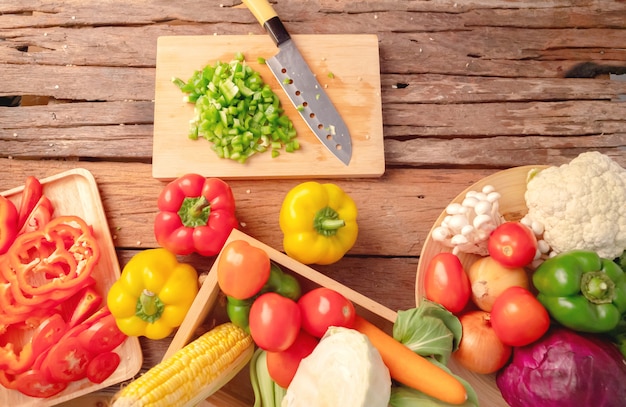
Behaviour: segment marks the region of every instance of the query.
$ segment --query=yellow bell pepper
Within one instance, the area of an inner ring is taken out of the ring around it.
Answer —
[[[314,264],[326,265],[334,263],[341,259],[354,245],[358,236],[357,213],[357,208],[354,200],[338,186],[330,183],[322,184],[312,181],[299,184],[287,193],[280,210],[279,221],[280,227],[284,235],[283,246],[286,254],[304,264]]]
[[[191,265],[179,262],[174,254],[162,248],[144,250],[135,255],[125,266],[120,277],[112,286],[107,295],[107,305],[114,317],[120,330],[128,336],[144,336],[150,339],[161,339],[167,337],[175,328],[179,327],[192,304],[199,289],[197,272]]]

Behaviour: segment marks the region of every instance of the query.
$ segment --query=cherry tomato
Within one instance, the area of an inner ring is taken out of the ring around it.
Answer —
[[[424,285],[425,295],[428,300],[441,304],[449,311],[455,314],[461,312],[467,304],[471,295],[471,289],[469,277],[466,273],[460,260],[457,256],[449,252],[441,252],[433,257],[427,267],[424,277]]]
[[[120,356],[116,353],[111,351],[109,352],[104,352],[97,355],[88,363],[86,374],[87,378],[93,383],[101,383],[113,374],[119,365],[121,360]]]
[[[505,222],[498,226],[491,234],[488,240],[488,252],[492,258],[507,267],[524,267],[533,261],[537,250],[537,240],[532,230],[520,222]]]
[[[50,349],[47,356],[42,363],[41,371],[48,371],[53,379],[59,381],[69,382],[83,379],[86,375],[86,370],[89,363],[94,355],[82,346],[77,337],[69,337],[59,342]]]
[[[318,343],[318,339],[303,330],[301,330],[292,345],[284,351],[276,352],[267,352],[266,360],[268,371],[272,379],[280,386],[286,389],[291,382],[302,359],[310,355]]]
[[[496,334],[500,339],[504,343],[511,346],[525,346],[541,338],[547,331],[550,325],[550,318],[548,313],[544,306],[540,303],[530,291],[522,287],[510,287],[497,297],[491,311],[491,324]]]
[[[273,292],[269,292],[261,295],[254,301],[251,307],[249,317],[249,323],[250,333],[255,343],[261,348],[267,351],[275,352],[285,350],[293,344],[301,328],[301,315],[297,302]]]
[[[334,290],[324,287],[319,287],[306,293],[298,300],[298,304],[302,317],[302,329],[315,337],[320,338],[324,335],[330,326],[339,326],[349,328],[353,326],[356,313],[353,303],[340,293]]]
[[[27,396],[41,398],[47,398],[57,394],[64,390],[68,386],[68,382],[64,381],[50,381],[40,370],[31,370],[18,376],[17,377],[14,385],[16,389]]]
[[[79,341],[82,346],[89,351],[95,354],[111,351],[124,342],[127,337],[118,327],[112,314],[107,314],[96,321],[88,328],[77,335]]]

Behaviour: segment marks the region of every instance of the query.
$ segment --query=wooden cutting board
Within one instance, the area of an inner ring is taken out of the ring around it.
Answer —
[[[259,57],[268,59],[279,51],[268,35],[214,35],[210,36],[167,36],[158,38],[157,47],[154,130],[152,167],[154,178],[169,180],[193,171],[208,177],[235,178],[379,177],[385,172],[378,40],[376,35],[292,35],[293,39],[349,128],[352,137],[353,153],[350,164],[346,166],[323,146],[308,127],[288,98],[267,66],[258,62]],[[285,112],[294,123],[301,149],[293,153],[282,152],[276,159],[268,152],[252,156],[245,165],[226,159],[220,159],[211,148],[211,143],[204,139],[192,140],[188,138],[189,123],[194,113],[193,105],[182,100],[184,95],[170,80],[175,76],[186,82],[195,71],[217,61],[230,62],[237,52],[243,52],[247,62],[279,96]]]

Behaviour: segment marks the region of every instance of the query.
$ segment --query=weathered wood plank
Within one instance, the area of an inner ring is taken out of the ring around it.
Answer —
[[[398,166],[425,167],[440,166],[506,168],[537,163],[544,163],[550,165],[559,165],[568,162],[584,151],[599,151],[611,157],[626,169],[626,156],[625,151],[626,133],[622,132],[617,134],[588,136],[564,137],[525,136],[521,137],[496,137],[468,139],[444,139],[420,138],[402,141],[389,139],[385,140],[385,155],[386,163],[389,167]]]
[[[495,170],[425,170],[389,170],[382,178],[368,179],[336,180],[337,184],[341,186],[352,196],[363,215],[360,219],[360,238],[351,252],[352,255],[397,256],[418,256],[425,238],[433,223],[450,200],[465,188]],[[53,167],[49,162],[41,161],[0,159],[3,170],[11,175],[8,180],[25,179],[28,174],[43,178],[77,166],[86,168],[93,172],[98,183],[110,227],[116,236],[115,241],[117,247],[136,248],[154,247],[156,243],[152,228],[154,217],[157,213],[156,200],[165,183],[151,178],[151,165],[133,163],[57,161]],[[302,181],[296,180],[257,180],[253,181],[231,180],[231,185],[238,204],[238,215],[243,231],[278,249],[282,248],[282,237],[278,225],[278,215],[282,201],[287,191]],[[0,190],[5,190],[18,185],[8,185],[4,177],[0,182]]]
[[[563,102],[511,102],[480,104],[456,104],[444,105],[422,104],[384,104],[383,109],[383,119],[386,126],[402,126],[403,136],[440,136],[477,137],[503,135],[551,135],[555,136],[576,135],[610,134],[623,132],[626,121],[626,103],[606,101],[565,101]],[[386,131],[386,136],[391,135]]]

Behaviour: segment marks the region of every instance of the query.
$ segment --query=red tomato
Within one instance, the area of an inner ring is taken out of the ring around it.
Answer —
[[[120,331],[116,323],[113,315],[109,313],[96,321],[88,328],[77,335],[78,340],[83,347],[89,351],[95,354],[111,351],[124,342],[127,337],[124,333]]]
[[[302,359],[308,356],[314,349],[318,343],[318,339],[303,330],[301,330],[292,345],[284,351],[278,352],[267,352],[266,360],[268,371],[273,381],[283,388],[287,388],[291,382]]]
[[[79,380],[86,377],[86,370],[89,363],[93,357],[93,354],[83,347],[77,337],[68,337],[58,343],[50,349],[47,356],[42,363],[41,371],[49,371],[51,377],[58,381],[62,381],[69,382]]]
[[[488,240],[488,249],[490,256],[501,264],[507,267],[524,267],[533,261],[537,250],[537,240],[532,230],[520,222],[505,222],[497,227],[491,234]]]
[[[38,355],[44,352],[59,341],[68,329],[68,326],[59,313],[54,313],[42,322],[33,334],[31,341],[34,355]]]
[[[263,249],[254,246],[243,240],[233,240],[225,245],[223,248],[217,264],[217,276],[220,289],[227,295],[239,300],[243,300],[251,297],[257,294],[263,287],[269,279],[271,272],[271,264],[269,256]]]
[[[462,311],[469,301],[471,294],[470,280],[459,259],[456,255],[448,252],[441,252],[433,257],[427,267],[424,277],[424,285],[425,295],[428,300],[441,304],[449,311],[456,314]]]
[[[293,344],[301,328],[301,316],[299,308],[296,302],[290,299],[273,292],[269,292],[261,295],[252,304],[249,315],[249,323],[250,333],[255,343],[261,348],[267,351],[275,352],[285,350]]]
[[[340,293],[334,290],[324,287],[319,287],[308,292],[301,296],[298,302],[302,318],[302,329],[317,338],[321,338],[330,326],[338,326],[350,328],[353,326],[356,313],[353,303]]]
[[[17,390],[26,395],[31,397],[44,398],[50,397],[61,392],[68,386],[68,382],[62,381],[49,381],[46,377],[40,370],[31,370],[18,376],[17,377],[14,385]]]
[[[521,287],[510,287],[496,298],[491,313],[491,324],[497,336],[504,343],[511,346],[525,346],[541,338],[547,331],[550,325],[550,318],[548,312],[529,290]]]
[[[116,353],[111,351],[112,352],[104,352],[97,355],[88,363],[86,374],[88,379],[94,383],[101,383],[114,373],[119,365],[121,360],[120,356]]]

